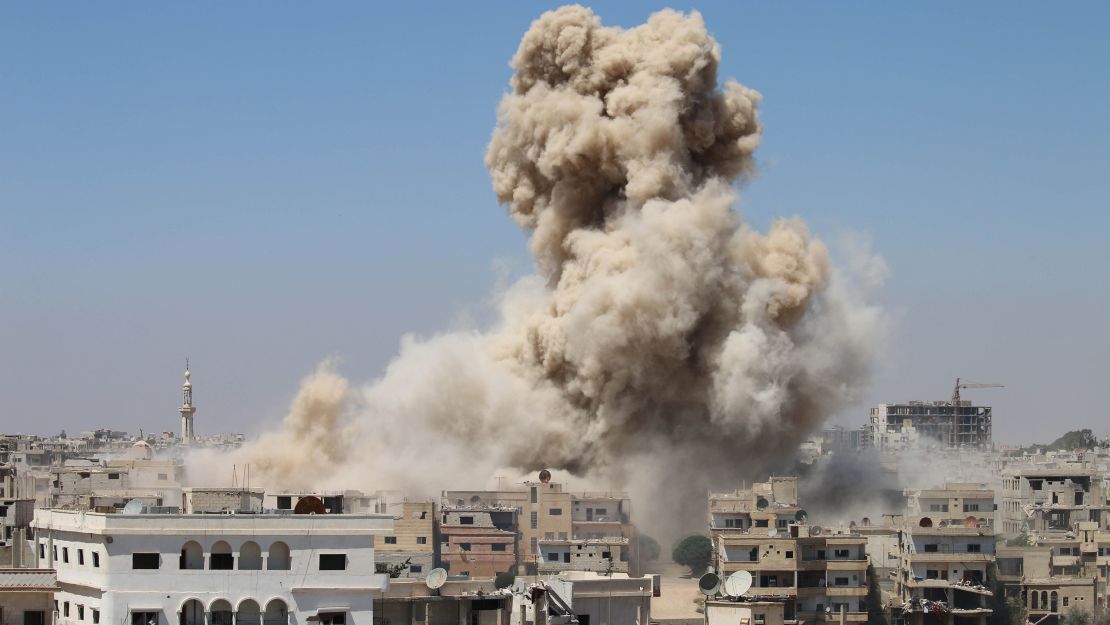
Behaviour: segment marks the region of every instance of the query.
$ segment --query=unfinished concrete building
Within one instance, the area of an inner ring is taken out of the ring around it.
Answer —
[[[1110,509],[1103,477],[1100,471],[1084,463],[1061,463],[1054,466],[1038,465],[1008,469],[1003,475],[1000,513],[1004,535],[1013,536],[1024,531],[1044,536],[1061,535],[1074,530],[1080,522],[1093,522],[1103,531],[1110,530]]]
[[[1058,623],[1063,616],[1073,611],[1090,614],[1096,607],[1105,589],[1105,582],[1100,583],[1097,578],[1053,573],[1061,569],[1053,565],[1056,548],[1049,546],[1028,547],[1000,547],[997,554],[998,576],[1008,598],[1018,600],[1027,613],[1028,623]]]
[[[443,506],[439,532],[440,542],[440,562],[453,575],[468,575],[472,577],[494,577],[497,573],[517,570],[518,532],[517,508],[504,506],[476,505],[472,506]]]
[[[906,403],[883,404],[871,409],[870,424],[872,445],[880,449],[892,449],[913,442],[920,437],[950,448],[965,448],[988,449],[992,448],[992,410],[990,406],[973,405],[969,400],[925,402],[914,401]]]
[[[451,579],[438,589],[430,589],[421,580],[393,579],[386,589],[374,593],[375,608],[374,623],[397,625],[415,624],[428,625],[510,625],[514,600],[513,594],[498,592],[492,579],[480,580],[465,580]]]
[[[773,477],[769,481],[755,484],[750,488],[723,494],[711,494],[709,500],[710,532],[714,547],[715,565],[722,578],[742,569],[752,574],[753,584],[746,596],[782,601],[785,621],[825,619],[826,611],[843,612],[848,622],[866,622],[867,568],[867,538],[849,529],[828,529],[807,524],[807,514],[799,507],[796,477]]]

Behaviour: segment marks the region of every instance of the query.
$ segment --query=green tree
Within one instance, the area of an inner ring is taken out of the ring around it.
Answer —
[[[1028,547],[1032,545],[1032,542],[1025,528],[1023,528],[1020,534],[1006,542],[1006,546],[1011,547]]]
[[[886,610],[882,603],[881,589],[880,589],[878,577],[873,566],[869,564],[867,570],[867,575],[868,591],[865,602],[868,614],[868,619],[867,621],[869,625],[888,625],[889,621]]]
[[[693,575],[699,575],[705,571],[710,564],[712,556],[712,542],[707,536],[694,534],[684,537],[675,543],[672,550],[672,560],[676,563],[689,567]]]
[[[661,546],[655,539],[648,535],[644,534],[637,534],[637,545],[639,557],[641,562],[650,562],[659,560],[661,552]]]

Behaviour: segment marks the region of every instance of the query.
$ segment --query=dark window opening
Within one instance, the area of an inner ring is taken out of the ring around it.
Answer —
[[[474,525],[474,516],[461,516],[459,521],[461,525]]]
[[[319,570],[345,570],[347,565],[347,556],[344,554],[320,554],[319,565]]]
[[[234,570],[234,558],[233,554],[227,553],[212,553],[210,556],[210,570]]]
[[[277,509],[282,510],[288,510],[292,509],[292,500],[291,496],[277,496]]]
[[[395,536],[388,536],[384,537],[384,543],[387,544],[393,545],[397,544],[397,537]]]
[[[158,569],[160,562],[160,553],[132,553],[132,569]]]

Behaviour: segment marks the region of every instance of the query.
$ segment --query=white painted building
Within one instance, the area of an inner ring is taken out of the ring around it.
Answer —
[[[35,518],[37,567],[56,569],[60,589],[56,596],[59,625],[350,625],[373,625],[373,595],[389,588],[388,575],[375,574],[374,539],[392,531],[392,517],[385,515],[186,514],[128,514],[46,509],[38,511]]]

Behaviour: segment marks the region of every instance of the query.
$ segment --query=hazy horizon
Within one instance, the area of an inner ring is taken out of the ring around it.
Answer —
[[[260,432],[283,417],[301,379],[330,356],[353,382],[380,376],[406,332],[426,335],[488,319],[486,301],[504,279],[531,271],[526,238],[495,199],[482,158],[510,72],[507,63],[540,5],[382,9],[344,3],[324,7],[243,5],[84,6],[0,6],[0,132],[0,379],[0,431],[49,434],[97,429],[176,431],[184,358],[192,360],[197,433]],[[865,241],[890,269],[878,297],[892,325],[869,392],[829,422],[859,426],[874,403],[948,399],[955,378],[1006,384],[1006,388],[966,391],[965,398],[995,406],[994,436],[1001,443],[1048,442],[1068,430],[1086,428],[1107,435],[1098,382],[1107,378],[1110,334],[1100,314],[1110,302],[1107,165],[1110,42],[1100,32],[1110,9],[1095,3],[1061,9],[1034,3],[905,7],[776,6],[708,2],[633,9],[603,1],[592,6],[607,24],[635,25],[659,8],[699,9],[723,50],[721,73],[763,93],[759,176],[740,190],[738,209],[761,230],[777,215],[801,215],[844,266]]]

